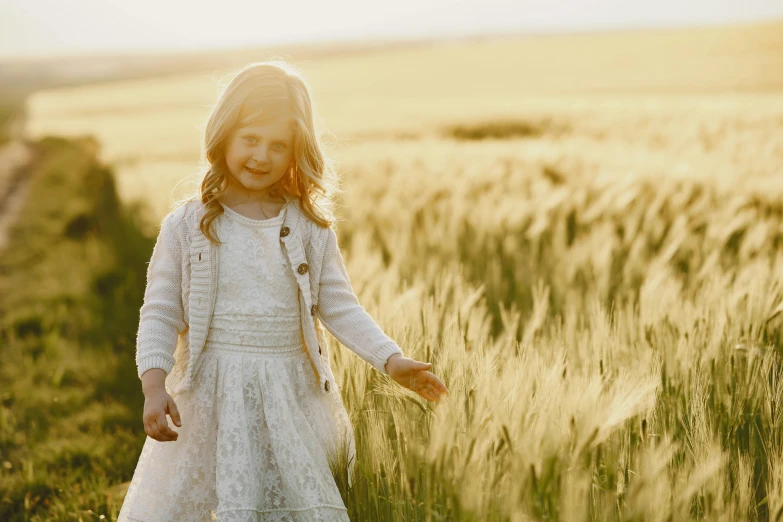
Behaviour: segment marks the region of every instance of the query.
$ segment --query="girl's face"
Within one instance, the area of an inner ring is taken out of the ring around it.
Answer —
[[[228,182],[231,190],[250,197],[261,197],[266,195],[268,188],[280,180],[293,165],[293,133],[287,117],[282,116],[264,123],[236,128],[229,136],[225,152],[226,163],[229,171]]]

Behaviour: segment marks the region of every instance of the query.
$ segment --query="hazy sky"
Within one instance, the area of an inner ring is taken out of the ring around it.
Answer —
[[[717,24],[767,19],[783,19],[783,0],[398,0],[384,1],[362,0],[275,1],[263,0],[220,0],[205,2],[190,0],[0,0],[0,58],[122,51],[180,50],[310,41],[469,35],[497,32],[535,32]]]

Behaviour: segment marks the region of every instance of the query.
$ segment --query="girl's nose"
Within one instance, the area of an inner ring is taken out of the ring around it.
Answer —
[[[267,156],[266,149],[262,147],[260,147],[254,152],[253,157],[254,161],[259,164],[265,163],[267,160]]]

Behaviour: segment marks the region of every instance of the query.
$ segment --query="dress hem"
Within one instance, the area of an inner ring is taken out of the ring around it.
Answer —
[[[259,513],[276,513],[299,512],[309,511],[317,509],[323,509],[323,508],[340,510],[343,511],[347,511],[347,508],[343,506],[332,505],[328,504],[322,504],[309,507],[297,508],[284,508],[266,509],[244,508],[228,509],[215,512],[218,515],[231,512],[244,511],[251,511]]]
[[[313,506],[300,508],[287,508],[265,509],[245,508],[229,509],[218,511],[213,511],[214,515],[218,517],[223,514],[228,513],[242,511],[250,511],[263,514],[266,513],[298,513],[320,509],[332,509],[347,512],[347,508],[344,506],[339,506],[328,504],[322,504]],[[126,522],[149,522],[146,520],[129,516]]]

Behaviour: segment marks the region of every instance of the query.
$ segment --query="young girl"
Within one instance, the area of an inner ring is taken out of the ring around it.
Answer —
[[[349,481],[355,459],[353,432],[332,372],[321,322],[339,341],[377,369],[428,400],[436,402],[447,389],[429,370],[432,364],[409,359],[364,310],[353,293],[338,246],[329,207],[334,178],[314,130],[312,108],[307,85],[295,69],[282,60],[249,64],[231,81],[208,120],[205,136],[205,154],[210,167],[202,181],[200,196],[185,202],[164,218],[150,262],[137,339],[136,360],[145,398],[143,421],[147,437],[119,516],[118,522],[196,521],[344,521],[349,520],[329,463],[346,462]],[[180,430],[169,428],[166,413]]]

